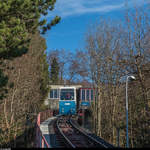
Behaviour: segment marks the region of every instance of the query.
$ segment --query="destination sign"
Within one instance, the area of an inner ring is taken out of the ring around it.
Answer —
[[[81,102],[81,106],[90,106],[90,103],[88,102]]]

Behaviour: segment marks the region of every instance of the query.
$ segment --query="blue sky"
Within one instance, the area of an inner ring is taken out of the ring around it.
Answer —
[[[148,4],[150,4],[150,0],[127,0],[115,0],[57,0],[54,10],[49,12],[47,16],[47,20],[51,20],[55,15],[61,16],[61,20],[59,24],[58,24],[49,31],[43,36],[46,40],[47,47],[47,51],[49,51],[55,49],[65,49],[70,51],[74,51],[77,49],[84,48],[85,44],[84,45],[84,40],[85,34],[88,28],[89,24],[92,24],[101,18],[109,18],[113,20],[117,19],[118,20],[123,20],[124,13],[125,7],[125,2],[127,2],[126,4],[128,4],[128,8],[131,9],[135,6],[139,7],[143,6],[143,7]]]

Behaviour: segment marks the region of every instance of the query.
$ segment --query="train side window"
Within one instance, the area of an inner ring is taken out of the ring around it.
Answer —
[[[86,100],[89,101],[89,90],[86,90]]]
[[[86,90],[82,89],[82,101],[85,101],[85,91]]]
[[[55,99],[59,98],[59,94],[58,89],[51,89],[50,92],[50,99]]]
[[[54,91],[54,98],[57,98],[58,97],[58,93],[56,88]]]
[[[53,98],[53,90],[50,90],[50,98]]]

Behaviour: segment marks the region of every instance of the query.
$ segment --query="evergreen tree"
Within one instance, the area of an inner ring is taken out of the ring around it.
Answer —
[[[56,58],[53,58],[52,62],[51,67],[50,77],[53,84],[55,84],[59,82],[59,65]]]
[[[15,58],[24,54],[28,51],[30,42],[33,34],[39,30],[44,34],[45,32],[60,21],[60,17],[57,16],[49,22],[48,21],[48,24],[46,19],[40,19],[41,15],[46,16],[48,13],[48,11],[52,11],[54,9],[54,5],[56,2],[56,0],[0,0],[0,64],[4,64],[4,59],[10,59]],[[4,81],[0,83],[0,99],[3,99],[4,96],[7,91],[4,87],[6,86],[8,80],[6,76],[4,75],[2,67],[0,69],[0,81]],[[41,81],[44,82],[44,79]],[[47,83],[42,83],[45,84]],[[45,87],[40,87],[43,88]]]
[[[7,58],[19,56],[23,53],[27,52],[28,45],[30,40],[31,34],[35,33],[37,29],[41,29],[41,32],[44,33],[54,25],[56,24],[60,21],[60,17],[56,16],[55,18],[48,23],[47,23],[46,19],[40,20],[41,15],[45,16],[47,15],[49,10],[51,11],[54,9],[54,5],[56,1],[57,0],[0,0],[0,58]]]
[[[32,114],[41,111],[41,106],[48,91],[47,86],[49,80],[48,75],[48,65],[46,61],[46,56],[45,52],[46,48],[46,44],[44,39],[39,36],[39,31],[44,34],[45,32],[60,21],[60,17],[57,16],[49,22],[47,23],[46,19],[40,19],[41,15],[46,16],[48,12],[53,10],[56,0],[0,0],[0,148],[4,143],[5,147],[14,147],[18,146],[19,139],[24,137],[20,135],[24,135],[25,129],[27,126],[26,122],[27,114],[31,114],[29,118],[31,122],[31,125],[34,125],[36,120]],[[33,140],[33,136],[31,139],[31,134],[27,136],[29,141]],[[22,140],[25,145],[27,141]],[[17,140],[18,136],[19,138],[18,142]]]

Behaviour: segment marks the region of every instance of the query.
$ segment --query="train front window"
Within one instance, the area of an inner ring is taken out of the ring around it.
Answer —
[[[74,89],[61,89],[60,98],[60,100],[74,100]]]

